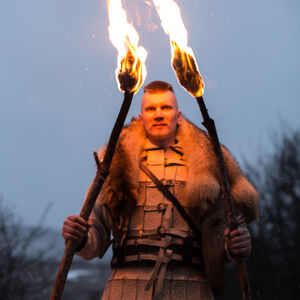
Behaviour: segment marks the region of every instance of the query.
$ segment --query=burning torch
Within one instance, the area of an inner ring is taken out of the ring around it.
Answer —
[[[97,167],[96,177],[93,180],[82,208],[80,212],[80,216],[87,221],[89,217],[106,178],[108,176],[111,163],[119,136],[123,126],[131,104],[133,96],[139,89],[143,83],[146,76],[145,59],[146,61],[147,52],[144,48],[138,45],[139,37],[134,27],[127,22],[127,17],[120,0],[108,0],[109,22],[110,20],[109,33],[110,39],[115,47],[118,49],[118,66],[116,70],[116,78],[120,89],[124,94],[124,99],[119,113],[110,136],[103,159],[100,162],[96,151],[94,155]],[[67,240],[65,250],[59,268],[51,295],[49,300],[61,300],[68,273],[71,266],[74,254],[78,245],[70,240]]]
[[[187,46],[187,32],[183,23],[178,5],[172,0],[152,0],[161,20],[161,24],[165,32],[169,35],[170,39],[172,56],[171,61],[173,67],[176,73],[179,83],[192,95],[196,98],[203,118],[202,124],[206,127],[209,135],[221,174],[221,185],[225,206],[227,223],[230,231],[235,230],[241,223],[236,214],[233,200],[231,194],[229,180],[217,132],[214,121],[209,115],[204,101],[202,96],[204,92],[204,83],[199,71],[194,54],[191,48]],[[236,260],[243,300],[251,300],[251,295],[250,287],[245,264],[243,258],[237,257]]]

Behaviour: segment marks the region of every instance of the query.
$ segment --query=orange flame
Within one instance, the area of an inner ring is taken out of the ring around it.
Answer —
[[[172,55],[171,62],[177,76],[177,78],[181,85],[191,94],[196,97],[202,96],[204,92],[204,83],[199,71],[195,57],[191,48],[187,46],[187,32],[181,17],[179,6],[172,0],[153,0],[153,2],[161,20],[161,24],[165,32],[170,37]]]
[[[115,72],[119,88],[122,91],[136,93],[145,80],[146,74],[146,69],[145,62],[147,55],[147,51],[142,47],[138,45],[139,41],[139,35],[132,24],[128,23],[126,11],[123,9],[121,0],[107,0],[108,7],[109,21],[109,37],[113,45],[118,51],[118,66]]]

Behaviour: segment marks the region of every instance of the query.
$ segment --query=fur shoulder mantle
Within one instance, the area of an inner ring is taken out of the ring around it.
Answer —
[[[225,256],[224,244],[225,244],[223,231],[226,227],[224,203],[220,195],[219,174],[214,154],[207,134],[188,121],[184,119],[177,129],[177,138],[183,148],[184,158],[187,163],[187,181],[185,191],[185,201],[189,201],[190,215],[196,225],[201,231],[201,248],[205,272],[209,280],[214,287],[222,287],[224,268]],[[138,190],[139,160],[147,137],[143,127],[138,120],[134,119],[131,124],[122,130],[112,162],[109,175],[104,184],[98,201],[104,202],[110,211],[113,223],[113,229],[116,240],[121,240],[122,230],[129,218],[138,198]],[[221,147],[228,172],[232,194],[238,213],[242,213],[248,223],[258,218],[258,193],[242,173],[238,165],[226,148]]]
[[[144,128],[137,119],[133,119],[130,124],[122,130],[112,163],[109,175],[104,185],[100,196],[110,209],[113,217],[121,216],[125,217],[129,215],[131,209],[135,204],[138,193],[138,184],[137,180],[139,172],[139,160],[146,138],[146,134]],[[215,203],[220,197],[219,172],[216,164],[216,160],[208,137],[206,133],[185,119],[183,119],[181,125],[178,127],[176,136],[183,146],[184,158],[187,162],[187,175],[186,196],[192,204],[191,207],[195,207],[198,214],[203,215],[210,207],[214,207]],[[227,168],[230,181],[232,196],[238,207],[245,217],[247,222],[257,219],[258,215],[258,195],[256,191],[242,173],[238,165],[227,149],[222,146],[222,150]],[[100,151],[99,155],[101,158],[101,151]]]

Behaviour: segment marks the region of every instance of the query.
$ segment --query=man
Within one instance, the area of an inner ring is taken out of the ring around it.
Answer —
[[[114,255],[112,261],[113,270],[101,299],[213,299],[211,288],[221,286],[225,261],[232,260],[237,254],[246,258],[250,255],[251,243],[250,235],[245,225],[230,233],[226,228],[224,206],[221,196],[219,179],[220,173],[217,168],[216,161],[209,139],[204,132],[183,118],[171,85],[161,81],[156,81],[147,85],[144,89],[139,120],[133,120],[129,126],[123,129],[112,163],[109,175],[97,200],[90,218],[87,223],[78,216],[68,216],[63,227],[63,237],[78,242],[77,254],[86,259],[102,256],[111,243],[110,236],[112,231]],[[224,146],[222,149],[231,185],[231,191],[239,213],[249,222],[257,218],[258,194],[243,175],[237,164]],[[201,233],[201,238],[196,237],[190,227],[170,201],[166,199],[157,187],[140,168],[140,162],[148,167],[175,196],[188,213]]]

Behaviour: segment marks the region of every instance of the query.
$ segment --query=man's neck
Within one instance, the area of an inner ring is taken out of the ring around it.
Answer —
[[[176,143],[175,138],[169,141],[161,141],[163,142],[157,141],[152,141],[149,137],[149,141],[154,145],[159,148],[162,148],[166,150],[168,147],[174,145]]]

